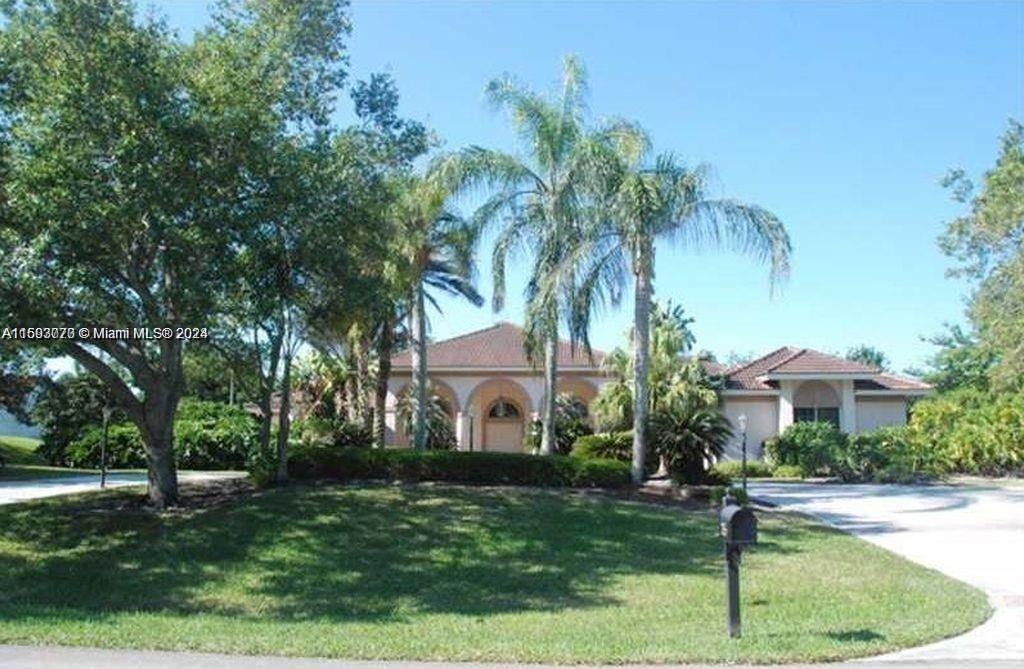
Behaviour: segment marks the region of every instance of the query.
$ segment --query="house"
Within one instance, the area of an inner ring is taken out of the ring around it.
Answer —
[[[916,380],[881,372],[859,363],[810,349],[785,346],[745,364],[728,367],[709,362],[707,371],[723,377],[722,410],[735,426],[746,415],[748,454],[759,458],[763,441],[779,433],[795,421],[814,420],[831,421],[847,433],[868,430],[880,426],[906,423],[908,402],[931,391],[929,386]],[[520,452],[529,423],[540,415],[544,392],[543,369],[531,365],[523,350],[523,330],[514,324],[502,322],[491,327],[427,345],[428,375],[434,392],[451,419],[460,450]],[[558,393],[570,393],[588,405],[608,378],[601,370],[602,352],[593,350],[591,358],[564,341],[559,344],[558,361],[559,368]],[[406,350],[393,356],[387,406],[388,444],[407,445],[409,440],[396,413],[397,398],[409,389],[412,374],[411,355]],[[738,455],[741,437],[738,433],[727,449],[727,455]]]

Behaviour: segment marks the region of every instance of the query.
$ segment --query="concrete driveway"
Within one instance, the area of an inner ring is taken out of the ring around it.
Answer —
[[[9,504],[38,498],[96,490],[100,490],[100,474],[84,474],[79,476],[75,476],[5,481],[0,482],[0,505]],[[116,473],[107,475],[107,487],[118,487],[146,484],[147,478],[145,473]],[[246,474],[235,472],[187,472],[179,472],[179,481],[202,481],[241,476]]]
[[[887,656],[902,659],[1010,659],[1024,662],[1024,486],[993,484],[903,486],[899,485],[753,482],[750,486],[751,495],[787,509],[806,513],[900,555],[985,590],[996,612],[986,624],[960,637]]]

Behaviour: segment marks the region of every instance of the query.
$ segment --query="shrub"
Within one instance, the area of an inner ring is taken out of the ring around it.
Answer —
[[[768,461],[774,465],[794,465],[799,467],[806,476],[833,473],[847,443],[847,436],[829,422],[799,422],[791,425],[779,436],[765,441],[765,453]]]
[[[293,421],[290,443],[311,445],[318,444],[339,447],[351,447],[370,448],[373,444],[372,431],[360,425],[343,420],[314,417]]]
[[[717,473],[725,477],[732,479],[738,479],[742,477],[742,460],[723,460],[718,462],[713,466],[712,470]],[[747,476],[756,478],[771,477],[773,474],[773,468],[768,464],[759,460],[748,460],[746,466]]]
[[[775,478],[803,478],[804,476],[803,470],[799,466],[793,465],[777,465],[774,469],[772,475]]]
[[[846,480],[873,480],[881,482],[907,482],[930,477],[940,473],[941,469],[935,451],[916,439],[907,426],[884,426],[872,431],[851,435],[846,449],[842,452],[837,468],[840,475]]]
[[[579,437],[573,445],[570,454],[575,457],[590,458],[600,458],[617,460],[630,463],[632,456],[632,447],[633,435],[632,431],[621,431],[592,434]]]
[[[103,408],[107,401],[107,389],[101,380],[90,374],[65,374],[51,384],[45,384],[32,410],[33,421],[40,427],[42,444],[36,450],[50,465],[61,466],[69,464],[67,450],[71,443],[82,437],[90,427],[101,423]],[[123,412],[115,410],[111,418],[113,423],[123,422],[125,418]]]
[[[174,448],[177,466],[184,469],[241,469],[247,467],[258,440],[258,427],[255,419],[241,408],[210,401],[184,400],[175,419]],[[144,443],[136,427],[129,423],[110,424],[106,462],[109,468],[137,468],[146,466]],[[102,426],[92,425],[86,429],[82,436],[67,446],[65,460],[72,467],[99,468],[103,435]]]
[[[741,505],[745,505],[749,503],[749,494],[740,487],[726,485],[716,485],[709,490],[708,495],[708,499],[710,503],[716,506],[721,506],[723,498],[727,493],[735,498],[736,502]]]
[[[585,404],[575,396],[567,393],[562,393],[556,396],[556,414],[555,427],[556,453],[563,455],[569,455],[577,441],[582,437],[593,434],[593,430],[588,421],[588,410]],[[524,442],[524,450],[536,453],[540,450],[542,435],[542,423],[539,419],[530,423]]]
[[[652,412],[650,434],[654,452],[667,463],[670,475],[677,481],[692,484],[706,482],[710,466],[722,456],[726,444],[733,433],[730,422],[716,407],[707,405],[697,397],[685,397],[679,401],[671,402]]]
[[[923,400],[914,405],[910,423],[910,438],[919,450],[935,454],[934,465],[937,469],[987,475],[1004,475],[1024,471],[1024,393],[993,394],[966,388]]]
[[[303,446],[296,449],[289,460],[289,474],[298,479],[379,479],[409,481],[442,481],[477,484],[528,485],[551,487],[621,487],[629,484],[629,465],[612,460],[590,459],[561,456],[535,456],[524,454],[446,451],[418,451],[407,449],[378,449],[336,448],[320,446]]]

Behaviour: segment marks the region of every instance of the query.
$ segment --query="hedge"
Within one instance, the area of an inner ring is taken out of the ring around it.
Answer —
[[[256,420],[241,408],[210,401],[186,400],[181,403],[174,425],[174,449],[177,466],[184,469],[244,469],[258,442],[258,426]],[[144,444],[138,429],[131,423],[116,423],[109,426],[106,461],[109,468],[141,468],[147,466]],[[68,446],[65,453],[65,463],[72,467],[99,468],[103,435],[102,426],[95,425],[87,428],[83,435]]]
[[[733,479],[739,479],[743,476],[741,460],[725,460],[717,462],[713,467],[712,470],[726,478]],[[765,478],[773,476],[773,467],[767,463],[759,460],[748,460],[746,464],[746,473],[748,477],[755,478]]]
[[[297,479],[378,479],[408,481],[442,481],[475,484],[543,486],[548,487],[590,487],[613,488],[628,486],[630,482],[629,466],[618,461],[560,456],[537,456],[524,454],[446,451],[418,451],[407,449],[336,448],[316,445],[303,445],[295,449],[289,459],[289,475]]]

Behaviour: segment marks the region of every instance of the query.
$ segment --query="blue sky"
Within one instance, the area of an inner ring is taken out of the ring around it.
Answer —
[[[943,323],[961,321],[967,286],[943,276],[950,264],[934,244],[944,222],[961,211],[937,182],[950,167],[960,166],[976,177],[993,163],[1008,117],[1024,118],[1024,2],[902,3],[465,2],[359,1],[353,3],[354,30],[350,43],[352,76],[361,79],[378,70],[392,73],[401,88],[403,115],[424,121],[444,139],[447,150],[474,144],[514,151],[518,148],[506,118],[488,108],[481,92],[489,79],[507,72],[542,90],[554,86],[564,54],[580,55],[589,71],[593,117],[622,116],[637,120],[651,132],[659,150],[670,151],[689,162],[709,162],[716,170],[715,193],[755,202],[775,212],[786,224],[794,245],[792,276],[772,298],[765,270],[748,259],[723,253],[689,254],[662,244],[658,250],[656,294],[682,304],[693,317],[699,346],[717,354],[763,352],[786,343],[839,352],[861,342],[882,348],[899,368],[922,363],[933,349],[919,338],[939,331]],[[524,259],[512,275],[513,298],[503,313],[443,300],[444,316],[434,315],[432,337],[443,338],[503,320],[521,321]],[[633,307],[629,302],[597,319],[591,340],[598,349],[620,345]],[[204,1],[153,3],[185,37],[208,19]],[[489,248],[481,252],[481,289],[489,295]],[[338,123],[350,121],[348,100],[339,105]]]

